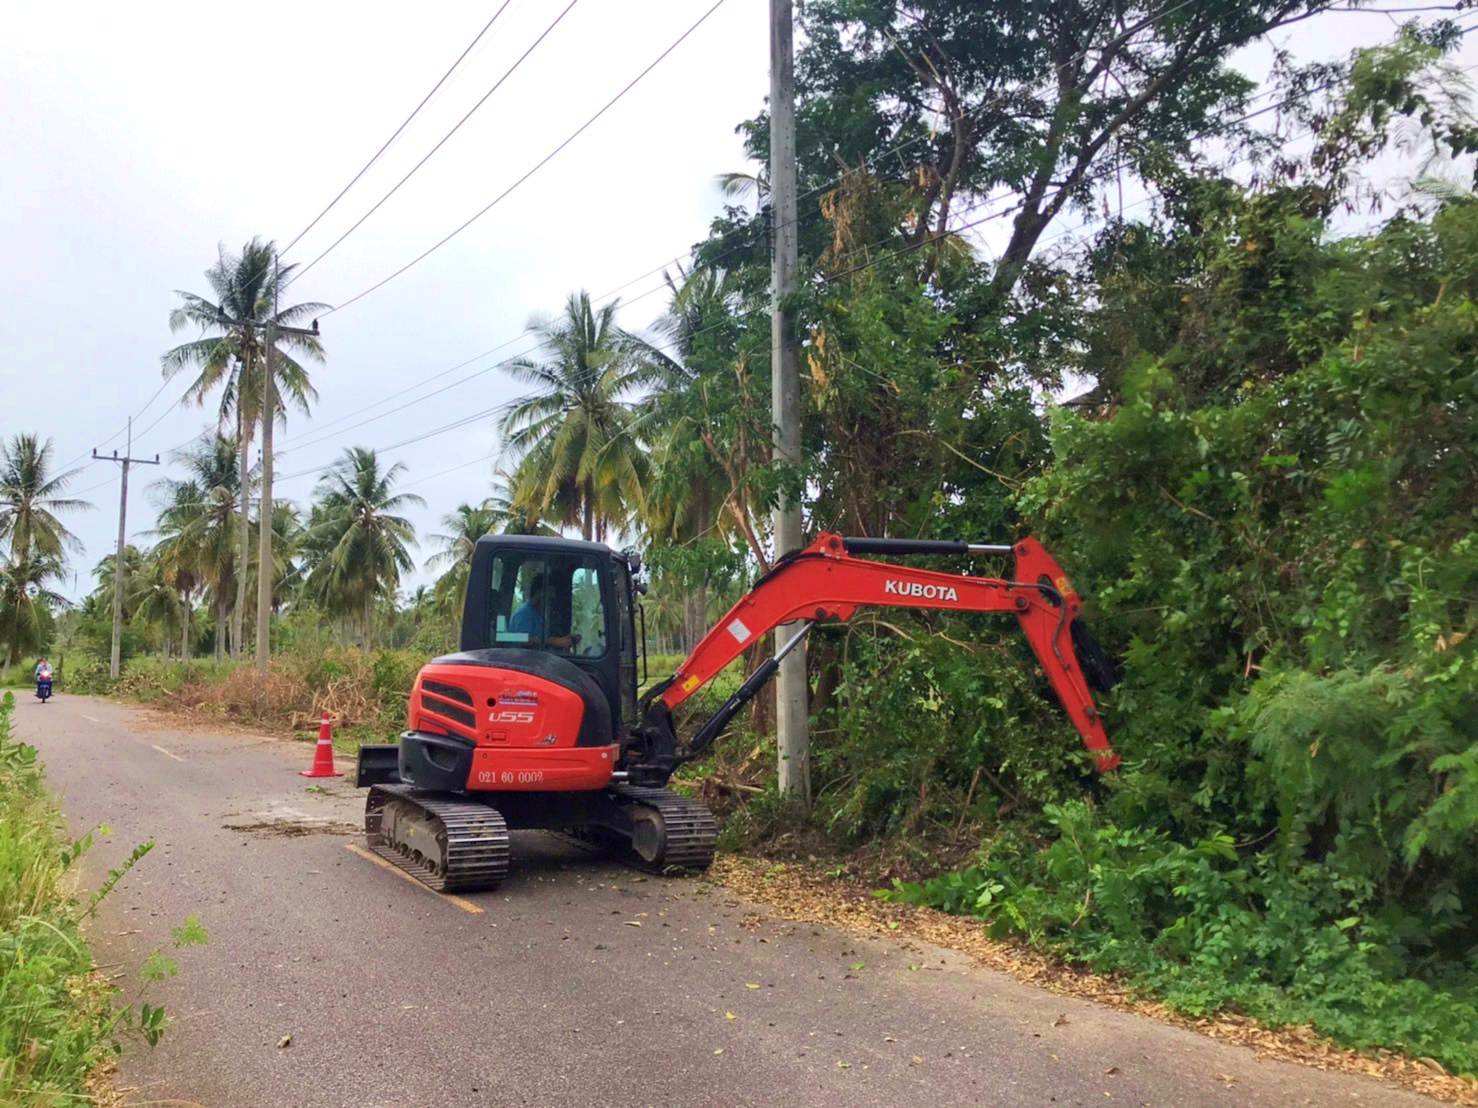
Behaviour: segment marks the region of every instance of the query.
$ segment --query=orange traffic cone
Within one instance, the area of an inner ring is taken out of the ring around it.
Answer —
[[[309,770],[300,771],[301,776],[313,778],[343,776],[335,769],[333,756],[332,737],[332,726],[329,714],[325,711],[322,716],[313,764]]]

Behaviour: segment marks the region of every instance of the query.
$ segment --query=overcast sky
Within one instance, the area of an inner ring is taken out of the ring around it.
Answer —
[[[403,6],[261,0],[249,9],[168,0],[133,5],[0,0],[0,304],[0,435],[30,429],[54,438],[60,462],[123,445],[120,429],[160,388],[159,354],[192,334],[170,335],[166,321],[179,289],[208,292],[202,274],[222,241],[235,250],[255,234],[286,244],[316,215],[400,123],[502,1],[470,0]],[[766,0],[730,0],[570,147],[455,240],[385,287],[322,321],[327,363],[311,370],[320,397],[311,421],[294,414],[279,435],[281,475],[326,465],[348,444],[384,447],[515,397],[519,387],[498,369],[374,423],[352,425],[525,348],[517,340],[532,313],[555,312],[572,289],[604,293],[687,251],[722,206],[714,175],[744,167],[735,125],[761,108],[767,87]],[[417,255],[503,191],[659,54],[709,6],[712,0],[581,0],[505,84],[400,192],[291,289],[290,299],[343,302]],[[306,262],[331,243],[432,146],[557,16],[563,0],[515,0],[387,154],[285,260]],[[457,504],[487,495],[497,444],[489,418],[387,455],[408,465],[407,488],[428,500],[412,519],[423,535]],[[67,520],[86,545],[63,592],[75,596],[91,588],[90,569],[116,540],[117,466],[95,462],[72,485],[98,507]],[[1334,57],[1393,33],[1384,15],[1328,15],[1278,37],[1301,58]],[[182,377],[142,412],[134,454],[164,454],[198,434],[214,411],[179,407]],[[135,469],[130,491],[130,538],[153,525],[156,468]],[[350,413],[507,342],[502,349],[404,397],[349,419]],[[662,307],[653,294],[622,314],[625,326],[643,327]],[[279,495],[307,501],[311,474],[282,482]],[[1246,51],[1238,61],[1260,78],[1270,57],[1266,48]],[[652,276],[622,291],[628,300],[661,282]],[[1478,62],[1471,41],[1460,64]]]

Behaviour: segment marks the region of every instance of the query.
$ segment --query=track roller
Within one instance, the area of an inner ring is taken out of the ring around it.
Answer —
[[[632,863],[654,872],[675,868],[705,870],[711,864],[718,830],[714,816],[701,802],[665,789],[630,786],[618,786],[610,790],[630,819],[629,847]]]
[[[373,785],[366,803],[365,826],[368,848],[439,892],[473,891],[495,887],[506,877],[509,863],[509,835],[503,816],[493,807],[462,796],[422,790],[403,784]]]

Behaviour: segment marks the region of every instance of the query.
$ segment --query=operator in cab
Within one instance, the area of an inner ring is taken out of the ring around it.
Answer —
[[[527,635],[530,646],[556,649],[569,651],[573,646],[573,638],[568,635],[545,637],[544,611],[546,607],[547,587],[546,575],[541,572],[535,574],[531,580],[525,601],[513,613],[508,622],[508,631]]]

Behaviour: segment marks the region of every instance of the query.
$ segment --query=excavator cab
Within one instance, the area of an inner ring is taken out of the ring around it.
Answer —
[[[475,545],[464,606],[460,644],[461,651],[538,650],[567,660],[594,680],[604,694],[614,726],[620,734],[635,721],[639,639],[635,632],[637,557],[597,543],[542,536],[488,535]]]

